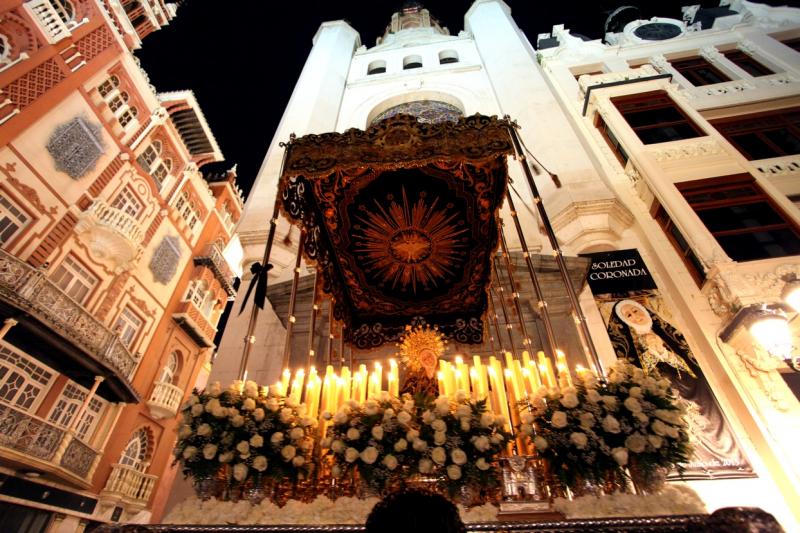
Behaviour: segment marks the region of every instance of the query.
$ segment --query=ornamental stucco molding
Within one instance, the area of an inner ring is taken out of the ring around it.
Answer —
[[[708,46],[701,48],[699,52],[701,56],[711,62],[717,62],[721,60],[723,56],[718,49],[714,46]]]
[[[649,60],[650,64],[657,69],[663,72],[668,71],[671,67],[670,63],[663,54],[658,54],[650,57]]]
[[[667,148],[657,149],[650,149],[648,151],[656,161],[661,162],[696,158],[720,154],[724,151],[722,147],[715,139],[705,139],[683,142],[680,145]]]
[[[752,41],[748,40],[741,40],[737,45],[737,49],[747,54],[751,55],[756,53],[757,47]]]
[[[634,218],[625,205],[615,198],[596,200],[572,202],[552,218],[553,229],[558,233],[572,236],[568,241],[564,241],[564,246],[589,233],[594,234],[603,233],[611,240],[619,239],[624,230],[630,227],[634,223]],[[570,226],[574,224],[580,225],[571,229]]]
[[[722,318],[728,318],[738,310],[744,307],[765,303],[773,303],[781,301],[781,293],[787,278],[793,275],[800,278],[800,262],[789,262],[782,258],[778,260],[770,260],[751,263],[724,263],[713,265],[708,274],[708,281],[703,290],[713,311]]]

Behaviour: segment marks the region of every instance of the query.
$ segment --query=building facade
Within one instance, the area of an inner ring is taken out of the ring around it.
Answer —
[[[234,169],[220,175],[204,175],[200,168],[223,157],[192,92],[156,93],[132,53],[144,37],[173,19],[177,5],[160,1],[14,0],[0,3],[0,248],[0,478],[0,529],[7,531],[77,531],[107,521],[147,522],[160,516],[176,470],[171,467],[177,410],[196,383],[207,377],[219,318],[233,292],[232,283],[237,242],[233,232],[243,204]]]
[[[453,36],[425,9],[415,5],[393,15],[386,32],[373,47],[362,45],[359,34],[344,21],[324,22],[314,37],[313,46],[247,202],[239,228],[247,264],[262,257],[283,157],[279,143],[294,135],[366,128],[376,121],[402,111],[426,120],[440,120],[477,113],[512,117],[536,167],[547,168],[558,177],[537,176],[543,201],[565,255],[637,249],[658,288],[665,313],[682,333],[753,473],[720,480],[711,474],[690,483],[711,509],[733,505],[761,506],[789,526],[799,521],[800,467],[794,447],[800,432],[800,404],[788,385],[789,368],[757,343],[741,323],[755,307],[781,306],[783,287],[800,271],[800,212],[797,208],[800,143],[800,51],[800,9],[768,7],[744,1],[713,9],[686,8],[683,19],[634,20],[602,40],[588,41],[558,26],[532,43],[521,31],[502,0],[476,0],[464,17],[464,30]],[[270,384],[280,376],[283,326],[272,306],[259,314],[248,377]],[[248,324],[247,313],[228,323],[212,377],[225,381],[236,378]],[[579,299],[601,358],[607,365],[616,357],[601,304],[586,286]],[[271,284],[290,279],[297,242],[286,222],[280,219],[272,255]],[[531,251],[548,256],[553,252],[532,210],[518,209]],[[520,166],[509,162],[510,176],[517,183],[525,183]],[[520,203],[532,206],[531,195],[519,186]],[[519,242],[509,234],[509,248],[519,250]]]

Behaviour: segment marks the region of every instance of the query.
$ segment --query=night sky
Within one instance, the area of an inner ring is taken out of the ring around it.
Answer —
[[[226,159],[222,164],[205,166],[204,170],[221,170],[238,163],[238,182],[246,193],[254,179],[312,45],[312,38],[323,21],[345,19],[360,33],[363,44],[371,48],[389,23],[391,14],[403,4],[402,0],[277,1],[267,0],[187,0],[178,10],[176,18],[167,26],[147,37],[137,54],[158,91],[189,89],[194,91]],[[575,34],[582,34],[592,38],[602,38],[604,23],[608,14],[620,5],[640,5],[640,19],[655,16],[681,18],[680,6],[696,3],[690,0],[635,1],[598,1],[594,2],[558,1],[506,0],[516,21],[535,46],[536,34],[550,32],[554,24],[563,24]],[[422,3],[454,36],[463,28],[463,18],[472,0],[430,0]],[[703,5],[714,6],[715,1]]]

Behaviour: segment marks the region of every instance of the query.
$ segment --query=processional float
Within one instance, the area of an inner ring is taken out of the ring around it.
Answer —
[[[409,115],[395,115],[365,129],[292,138],[287,144],[263,261],[252,268],[255,297],[237,382],[224,391],[218,383],[190,395],[175,454],[202,498],[222,491],[231,499],[270,500],[282,506],[289,499],[312,501],[319,495],[337,497],[389,492],[413,485],[440,492],[469,505],[501,502],[501,510],[548,513],[555,497],[595,490],[625,491],[637,471],[641,486],[655,487],[665,470],[688,460],[688,436],[668,384],[625,362],[611,367],[606,380],[564,258],[544,207],[514,121],[475,115],[454,122],[424,123]],[[574,374],[559,346],[572,332],[557,331],[542,278],[529,247],[513,194],[524,208],[530,208],[508,178],[507,158],[511,156],[521,164],[539,220],[548,239],[584,356],[591,369],[576,366]],[[281,214],[300,229],[287,309],[286,338],[282,353],[252,354],[258,313],[265,300],[270,254]],[[294,344],[301,263],[315,267],[307,341]],[[281,357],[283,371],[277,383],[261,386],[246,379],[249,359],[253,357]],[[506,202],[521,252],[512,251],[499,213]],[[328,327],[316,327],[326,299]],[[529,277],[531,298],[522,300],[521,288]],[[372,356],[394,350],[394,358],[379,360]],[[448,343],[464,353],[444,355]],[[318,329],[328,330],[322,351]]]

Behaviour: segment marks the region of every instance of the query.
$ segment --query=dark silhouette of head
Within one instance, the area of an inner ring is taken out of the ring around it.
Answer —
[[[443,496],[423,491],[411,490],[391,494],[375,505],[368,517],[366,523],[366,533],[466,533],[466,528],[459,515],[457,507]]]

